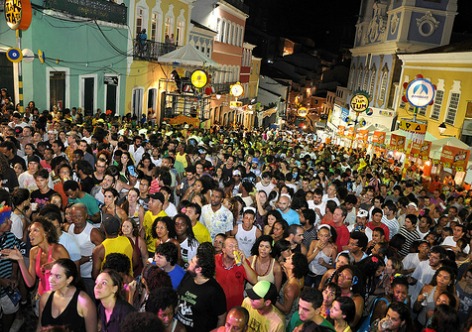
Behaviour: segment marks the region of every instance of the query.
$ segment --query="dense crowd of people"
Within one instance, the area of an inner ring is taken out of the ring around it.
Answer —
[[[79,108],[39,112],[32,101],[21,114],[4,100],[0,136],[0,300],[2,331],[52,330],[57,331],[175,331],[392,331],[471,331],[472,285],[471,244],[472,226],[472,191],[455,184],[451,175],[424,176],[414,165],[403,171],[397,163],[359,149],[351,151],[314,140],[313,135],[273,129],[249,130],[216,126],[208,130],[182,126],[157,125],[128,116],[121,118],[99,111],[93,116],[84,116]]]

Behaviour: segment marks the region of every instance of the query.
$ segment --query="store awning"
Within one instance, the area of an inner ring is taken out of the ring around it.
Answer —
[[[183,65],[184,66],[211,67],[219,67],[219,64],[210,58],[206,56],[192,45],[188,44],[175,50],[160,57],[159,58],[159,62],[163,63]]]

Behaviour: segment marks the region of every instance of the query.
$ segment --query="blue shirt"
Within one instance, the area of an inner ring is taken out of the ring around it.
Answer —
[[[277,209],[281,214],[283,218],[288,224],[289,225],[295,224],[300,225],[300,222],[299,215],[295,210],[291,209],[288,210],[288,212],[284,213],[279,209]]]

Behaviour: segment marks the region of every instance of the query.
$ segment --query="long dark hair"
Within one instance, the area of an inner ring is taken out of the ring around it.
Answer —
[[[179,218],[183,219],[187,226],[186,234],[187,236],[188,241],[188,245],[191,247],[196,247],[198,246],[198,242],[195,238],[192,227],[191,221],[189,217],[185,214],[182,213],[176,214],[173,219],[174,226],[175,228],[175,223],[178,218]]]
[[[64,270],[66,277],[66,278],[73,277],[72,281],[70,285],[74,286],[81,291],[85,291],[85,286],[82,279],[79,274],[78,271],[76,264],[70,259],[66,258],[60,258],[54,262],[54,265],[58,265],[62,267]]]

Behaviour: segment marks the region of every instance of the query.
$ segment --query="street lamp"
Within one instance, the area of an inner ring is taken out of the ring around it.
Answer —
[[[446,122],[442,122],[438,127],[438,130],[441,136],[450,137],[455,137],[455,135],[446,135],[444,134],[447,128],[446,124],[444,123]]]

